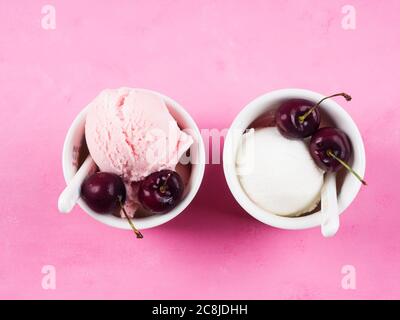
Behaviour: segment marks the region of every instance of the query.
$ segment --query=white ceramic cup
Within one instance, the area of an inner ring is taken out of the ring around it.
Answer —
[[[172,210],[165,214],[146,217],[134,218],[133,221],[136,227],[140,230],[155,227],[163,224],[171,220],[181,213],[190,203],[195,196],[201,184],[203,178],[205,167],[205,150],[203,141],[199,130],[195,122],[186,110],[182,106],[172,99],[164,95],[154,91],[146,90],[163,98],[171,114],[177,122],[181,129],[188,129],[194,139],[194,143],[191,147],[190,151],[191,163],[191,172],[184,196],[180,203]],[[84,108],[75,119],[69,129],[65,139],[62,156],[62,165],[64,177],[67,184],[77,172],[78,166],[78,154],[81,145],[84,141],[84,136],[87,108]],[[126,220],[112,215],[104,215],[96,213],[90,209],[82,199],[78,199],[79,206],[92,217],[105,224],[114,227],[124,229],[130,229],[130,226]]]
[[[301,98],[316,103],[326,96],[312,91],[301,89],[282,89],[265,94],[250,102],[237,116],[234,120],[228,132],[225,140],[223,156],[223,164],[226,181],[233,195],[242,208],[255,218],[260,221],[271,226],[284,229],[305,229],[315,227],[320,227],[322,220],[322,215],[320,211],[306,216],[298,217],[285,217],[276,215],[261,208],[251,201],[243,189],[236,173],[236,156],[240,140],[238,139],[249,126],[255,120],[267,112],[276,110],[282,101],[294,98]],[[362,176],[364,175],[366,163],[364,146],[361,135],[356,125],[348,113],[338,104],[332,99],[327,99],[320,106],[322,112],[329,117],[335,126],[343,130],[349,136],[353,148],[353,152],[350,162],[354,170]],[[346,173],[338,197],[338,205],[339,213],[343,213],[355,198],[362,184],[350,173]],[[349,109],[351,106],[351,102],[349,102]]]

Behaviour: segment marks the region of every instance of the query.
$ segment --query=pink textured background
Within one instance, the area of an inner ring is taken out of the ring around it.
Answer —
[[[400,209],[399,202],[400,80],[400,2],[396,0],[376,1],[349,0],[357,11],[357,28],[353,32],[341,29],[342,7],[347,1],[270,0],[234,1],[229,0],[153,1],[49,1],[57,9],[57,27],[54,32],[41,29],[41,8],[47,2],[0,0],[0,159],[0,298],[253,298],[257,299],[278,298],[400,298]],[[368,184],[342,218],[342,228],[334,239],[323,239],[319,229],[296,232],[278,230],[261,224],[242,211],[228,191],[220,165],[209,165],[200,192],[186,212],[165,226],[145,231],[145,241],[135,241],[131,232],[113,229],[97,222],[77,208],[69,215],[58,214],[56,206],[57,198],[64,186],[60,156],[65,133],[76,114],[103,88],[123,85],[150,88],[164,93],[176,99],[188,109],[201,128],[226,128],[246,103],[258,95],[277,88],[302,87],[325,93],[333,93],[344,90],[352,94],[355,101],[344,105],[357,122],[365,140],[367,155],[367,177]],[[341,289],[341,267],[347,264],[355,265],[357,272],[357,290]],[[48,264],[57,268],[57,290],[44,290],[41,286],[41,267]]]

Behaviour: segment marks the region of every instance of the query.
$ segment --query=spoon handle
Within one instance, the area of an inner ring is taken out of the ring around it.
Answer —
[[[61,213],[69,213],[73,208],[80,197],[80,192],[81,186],[85,178],[90,174],[95,171],[96,166],[93,160],[90,155],[89,155],[71,180],[66,187],[59,197],[58,202],[58,208]]]
[[[325,173],[325,182],[321,194],[321,208],[322,216],[321,231],[324,237],[330,237],[334,236],[337,232],[340,226],[338,206],[337,198],[336,179],[336,175],[333,173]]]

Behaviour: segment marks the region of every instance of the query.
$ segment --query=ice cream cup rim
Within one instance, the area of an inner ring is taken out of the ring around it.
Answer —
[[[193,137],[198,146],[197,151],[197,160],[195,164],[192,164],[192,168],[190,181],[191,181],[190,189],[180,203],[174,209],[167,213],[162,215],[154,215],[149,217],[135,218],[133,220],[137,228],[142,230],[159,226],[173,219],[186,209],[188,205],[192,202],[200,187],[204,175],[205,167],[205,148],[200,131],[196,123],[189,113],[177,102],[171,98],[159,92],[151,90],[139,88],[131,88],[137,90],[143,90],[157,95],[163,98],[167,105],[180,115],[189,126],[194,137]],[[82,130],[82,139],[84,132],[84,125],[87,111],[87,107],[84,107],[75,118],[69,128],[64,142],[62,154],[62,168],[65,181],[67,184],[72,178],[76,171],[71,162],[73,149],[73,139],[78,130]],[[103,215],[93,212],[82,199],[78,199],[78,204],[85,212],[95,219],[105,224],[116,228],[125,229],[130,229],[128,222],[124,219],[119,218],[112,215]]]
[[[239,130],[243,132],[252,122],[279,101],[290,98],[302,98],[317,102],[326,96],[310,90],[293,88],[272,91],[264,94],[256,98],[247,104],[234,119],[229,129],[224,143],[223,160],[223,165],[225,177],[230,190],[236,200],[246,212],[261,222],[271,226],[283,229],[306,229],[320,226],[322,217],[321,211],[306,216],[296,217],[287,217],[279,216],[264,210],[251,201],[241,186],[236,174],[236,154],[238,146],[238,141],[234,137],[235,133]],[[345,131],[349,136],[353,146],[353,168],[364,177],[366,165],[365,151],[362,137],[357,126],[349,114],[335,100],[329,99],[324,102],[324,111],[337,122],[340,123],[339,127]],[[339,213],[342,214],[354,200],[360,189],[361,183],[350,174],[346,174],[341,192],[338,196]]]

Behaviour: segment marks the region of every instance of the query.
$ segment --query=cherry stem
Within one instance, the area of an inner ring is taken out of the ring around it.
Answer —
[[[136,235],[136,236],[138,239],[142,239],[143,237],[142,233],[135,227],[131,219],[128,215],[122,203],[121,198],[118,198],[121,210],[123,211],[124,215],[128,221],[129,224]]]
[[[366,181],[357,173],[344,161],[338,157],[330,150],[328,150],[327,153],[327,155],[335,159],[336,160],[357,178],[363,185],[367,185]]]
[[[165,193],[167,190],[167,183],[171,175],[170,173],[169,173],[163,184],[160,188],[160,192],[163,193]]]
[[[305,113],[298,118],[301,124],[302,123],[303,123],[308,116],[324,101],[327,99],[332,98],[338,96],[342,96],[347,100],[345,101],[349,101],[353,98],[351,96],[345,93],[339,93],[329,96],[328,96],[322,99],[315,105]]]

